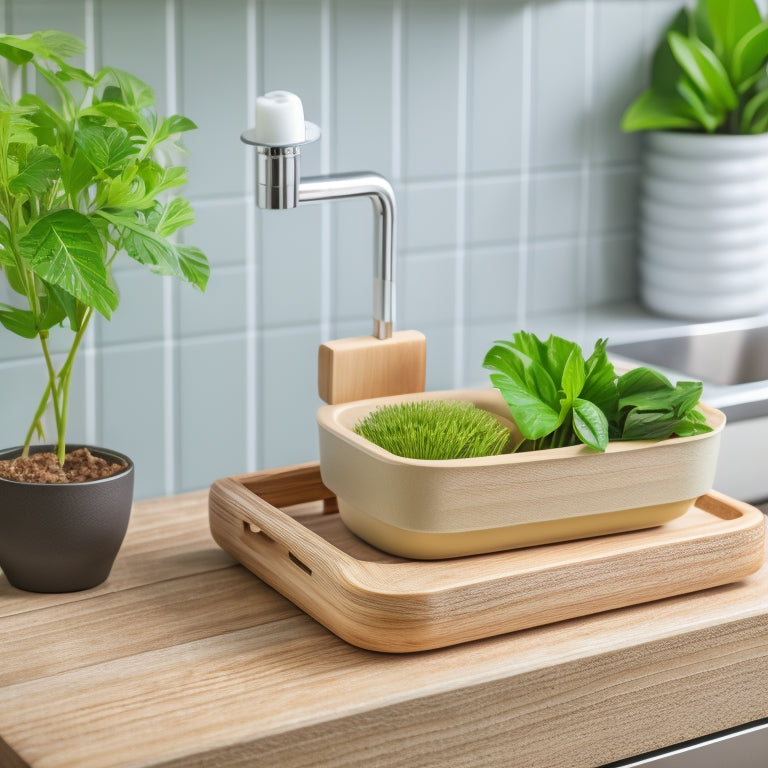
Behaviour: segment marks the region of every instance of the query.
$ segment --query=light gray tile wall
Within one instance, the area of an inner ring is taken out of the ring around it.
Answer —
[[[193,201],[198,221],[183,237],[206,250],[213,268],[206,295],[149,274],[125,257],[116,270],[123,303],[111,323],[96,322],[78,369],[69,436],[100,442],[132,454],[137,464],[137,497],[206,487],[217,476],[315,459],[316,348],[323,339],[371,332],[373,216],[368,200],[312,205],[288,213],[253,210],[253,151],[239,143],[239,133],[250,125],[255,95],[279,87],[300,93],[307,118],[321,125],[323,138],[302,152],[304,174],[374,169],[392,180],[399,205],[398,326],[422,329],[428,337],[428,388],[442,389],[485,381],[481,358],[494,339],[522,326],[536,328],[546,316],[635,296],[634,237],[639,137],[622,135],[617,126],[623,110],[645,81],[647,60],[658,32],[679,6],[679,0],[228,0],[0,0],[0,19],[8,32],[21,33],[38,28],[62,28],[93,42],[92,64],[111,64],[133,72],[154,86],[161,110],[188,114],[200,128],[186,137],[190,181],[185,192]],[[35,347],[0,330],[0,432],[4,446],[20,442],[43,385]],[[61,333],[54,334],[53,348],[62,350]]]

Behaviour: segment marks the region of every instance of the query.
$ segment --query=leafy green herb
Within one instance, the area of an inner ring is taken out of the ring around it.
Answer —
[[[695,8],[682,7],[660,41],[653,57],[650,86],[629,107],[623,116],[622,127],[624,131],[661,130],[665,129],[739,134],[762,133],[768,131],[768,77],[765,70],[768,57],[768,22],[763,21],[754,0],[699,0]]]
[[[425,400],[384,406],[371,412],[353,427],[355,432],[377,445],[398,456],[417,459],[440,460],[498,455],[503,452],[510,440],[510,431],[491,414],[468,402],[449,400]]]
[[[497,341],[486,355],[483,366],[491,371],[490,381],[499,389],[524,440],[516,449],[531,450],[582,444],[603,452],[611,440],[663,439],[673,436],[687,436],[711,431],[702,412],[697,409],[703,387],[700,382],[679,382],[674,386],[662,374],[641,366],[618,377],[606,354],[607,340],[598,340],[590,357],[585,360],[580,347],[572,342],[553,335],[544,343],[533,334],[522,331],[514,334],[511,341]]]
[[[198,248],[173,242],[174,233],[195,221],[189,201],[169,195],[169,191],[187,181],[185,168],[171,164],[178,134],[196,127],[188,118],[176,115],[161,119],[155,112],[152,88],[131,74],[107,66],[92,75],[66,62],[84,52],[83,42],[67,33],[40,30],[26,37],[0,36],[0,56],[6,59],[10,81],[14,81],[16,67],[32,67],[52,92],[50,103],[34,93],[25,93],[13,102],[7,84],[0,81],[0,267],[11,289],[21,296],[18,305],[0,304],[0,326],[22,337],[38,338],[49,379],[25,440],[24,456],[36,431],[42,436],[41,417],[51,401],[58,433],[57,455],[63,464],[69,387],[76,352],[95,311],[109,319],[119,305],[119,295],[111,267],[121,251],[158,274],[176,276],[204,290],[209,276],[208,260]],[[51,328],[67,323],[74,335],[68,355],[57,371],[47,341]]]

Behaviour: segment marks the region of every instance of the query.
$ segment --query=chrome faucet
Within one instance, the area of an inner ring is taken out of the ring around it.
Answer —
[[[392,338],[394,317],[394,275],[396,232],[396,209],[394,192],[388,180],[379,174],[368,172],[360,172],[309,177],[302,180],[300,172],[301,147],[317,140],[321,136],[318,125],[304,121],[303,109],[300,99],[294,94],[284,91],[272,91],[257,99],[256,126],[240,135],[243,142],[256,147],[256,206],[266,210],[290,209],[304,203],[359,197],[369,197],[373,204],[376,226],[376,238],[379,245],[374,266],[374,283],[373,336],[379,339]]]

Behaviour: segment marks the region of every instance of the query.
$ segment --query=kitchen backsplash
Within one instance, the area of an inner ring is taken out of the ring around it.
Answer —
[[[300,94],[308,119],[321,125],[322,139],[301,154],[304,174],[374,169],[391,179],[398,195],[397,327],[422,329],[428,340],[428,388],[444,389],[485,381],[481,357],[493,341],[547,313],[581,310],[635,295],[634,225],[640,139],[619,132],[620,113],[645,81],[648,58],[660,30],[681,3],[672,0],[218,0],[0,0],[0,19],[10,34],[57,27],[87,40],[87,66],[114,65],[135,73],[154,86],[161,110],[189,115],[200,128],[185,138],[191,179],[186,189],[198,216],[186,239],[205,250],[213,266],[207,294],[144,273],[126,258],[118,273],[123,304],[111,323],[99,322],[88,337],[73,392],[69,439],[113,447],[134,457],[138,498],[206,487],[219,476],[316,459],[316,354],[322,340],[371,333],[373,238],[371,203],[365,200],[303,206],[293,211],[260,212],[253,206],[254,154],[238,137],[251,124],[256,95],[280,87]],[[0,445],[20,443],[44,383],[35,349],[0,329]]]

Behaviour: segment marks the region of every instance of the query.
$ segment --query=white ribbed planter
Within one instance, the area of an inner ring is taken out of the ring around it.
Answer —
[[[640,295],[645,305],[658,314],[688,320],[719,320],[768,312],[768,134],[738,136],[695,134],[679,132],[653,132],[646,135],[640,220]]]

